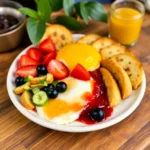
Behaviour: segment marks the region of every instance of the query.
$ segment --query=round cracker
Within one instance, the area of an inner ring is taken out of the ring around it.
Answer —
[[[65,27],[61,25],[53,24],[55,25],[51,25],[47,26],[46,30],[44,34],[44,35],[41,40],[40,43],[47,38],[51,38],[55,44],[56,48],[57,51],[66,45],[73,42],[73,40],[72,33]]]
[[[108,70],[104,68],[100,68],[100,69],[102,76],[103,80],[107,90],[107,94],[109,102],[109,104],[111,107],[118,106],[116,105],[120,104],[121,100],[121,96],[119,88],[116,82],[111,74]]]
[[[97,40],[91,44],[93,47],[99,51],[104,48],[108,47],[109,46],[119,44],[117,42],[109,38],[105,37],[104,37],[102,38],[101,38]]]
[[[96,40],[101,38],[102,37],[97,34],[88,34],[80,38],[77,42],[77,43],[90,44],[91,44],[96,41]]]
[[[132,92],[132,86],[129,78],[127,74],[123,68],[114,60],[110,59],[105,59],[101,61],[101,66],[107,69],[112,75],[118,84],[118,85],[120,89],[122,98],[124,99],[130,96]]]
[[[114,55],[121,54],[127,52],[127,50],[125,46],[119,45],[115,44],[117,45],[112,45],[108,47],[101,49],[100,52],[102,59],[105,59],[113,57]]]
[[[135,56],[128,52],[128,53],[123,54],[119,54],[112,57],[111,59],[115,60],[121,67],[125,70],[129,77],[133,88],[134,90],[138,88],[142,81],[142,76],[144,71],[143,70],[142,64],[141,63]]]

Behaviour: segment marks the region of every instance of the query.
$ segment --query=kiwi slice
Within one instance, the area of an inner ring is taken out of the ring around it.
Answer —
[[[37,92],[36,94],[34,94],[32,99],[34,104],[37,106],[44,106],[48,101],[48,97],[46,93],[47,92],[41,91]]]

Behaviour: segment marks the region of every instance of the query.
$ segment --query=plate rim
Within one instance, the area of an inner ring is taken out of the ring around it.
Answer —
[[[123,120],[127,117],[132,113],[133,113],[135,109],[139,106],[140,102],[141,102],[145,92],[146,86],[146,79],[144,71],[143,74],[143,80],[141,84],[142,87],[138,96],[133,104],[124,112],[120,115],[116,117],[111,120],[104,122],[98,123],[93,125],[81,126],[75,126],[59,125],[49,122],[48,123],[41,119],[34,116],[28,112],[26,112],[30,110],[26,110],[19,102],[16,98],[14,93],[9,84],[10,84],[12,75],[11,73],[14,71],[12,71],[13,67],[20,56],[27,51],[27,49],[35,45],[31,45],[27,47],[21,52],[19,54],[13,61],[9,69],[7,76],[7,88],[8,94],[10,98],[10,99],[14,105],[18,110],[21,114],[30,120],[37,124],[47,128],[59,131],[68,132],[87,132],[94,131],[106,128],[118,123]],[[73,34],[73,38],[77,37],[81,37],[85,34]]]

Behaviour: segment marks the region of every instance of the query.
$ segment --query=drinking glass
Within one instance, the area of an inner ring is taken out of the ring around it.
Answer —
[[[110,20],[110,25],[109,36],[120,43],[121,44],[128,46],[133,46],[136,42],[139,36],[143,20],[143,18],[145,11],[144,5],[140,2],[136,0],[117,0],[111,5]]]

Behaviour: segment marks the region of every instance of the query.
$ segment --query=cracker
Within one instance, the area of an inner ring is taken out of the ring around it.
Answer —
[[[101,66],[105,68],[110,71],[110,72],[113,76],[116,81],[117,82],[121,92],[121,97],[124,99],[130,96],[132,92],[132,86],[129,78],[127,74],[124,70],[115,60],[109,59],[105,59],[101,61]]]
[[[111,46],[101,49],[100,53],[103,60],[104,59],[111,58],[113,56],[118,54],[125,53],[127,51],[125,46],[119,45],[111,45]]]
[[[121,100],[121,96],[119,88],[115,80],[111,74],[108,70],[104,68],[100,68],[100,69],[102,76],[103,80],[107,90],[107,94],[109,102],[109,104],[111,107],[118,106],[116,105],[120,104]]]
[[[99,51],[102,49],[112,45],[118,44],[118,43],[111,39],[106,37],[102,37],[104,38],[101,38],[92,43],[92,46],[98,50]]]
[[[80,38],[77,42],[77,43],[90,44],[91,44],[98,39],[99,39],[102,37],[97,34],[88,34]]]
[[[114,60],[125,70],[129,77],[132,85],[133,89],[137,89],[138,87],[141,83],[142,82],[143,68],[141,63],[135,56],[128,52],[128,53],[123,54],[119,54],[115,56],[112,57],[113,61]]]
[[[73,39],[72,34],[68,29],[61,25],[53,24],[55,25],[51,25],[47,26],[45,33],[40,42],[40,43],[47,38],[51,38],[55,44],[56,48],[57,51],[66,45],[73,42]]]

